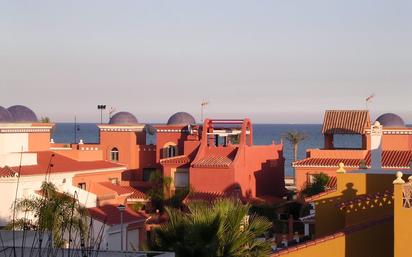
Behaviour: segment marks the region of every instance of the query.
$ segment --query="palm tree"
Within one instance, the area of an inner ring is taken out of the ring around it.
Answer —
[[[14,220],[6,227],[10,229],[20,230],[35,230],[43,232],[51,232],[53,238],[53,242],[56,247],[62,247],[64,243],[64,234],[71,233],[78,235],[83,242],[87,239],[88,233],[87,209],[80,205],[77,200],[68,194],[58,192],[54,184],[47,182],[43,182],[40,192],[41,197],[24,198],[16,200],[15,207],[16,213],[24,213],[23,217]],[[31,216],[35,218],[26,218]]]
[[[161,172],[157,171],[150,175],[149,181],[151,184],[151,188],[147,193],[152,205],[154,208],[160,211],[163,211],[164,204],[167,197],[170,196],[170,190],[172,182],[172,178],[167,176],[163,176]]]
[[[285,139],[293,146],[294,156],[294,161],[297,161],[298,159],[298,147],[299,143],[306,139],[307,137],[308,136],[304,133],[295,131],[289,131],[284,134],[283,137]]]
[[[304,133],[296,131],[289,131],[284,134],[283,137],[285,139],[293,146],[293,151],[294,155],[293,160],[294,162],[298,160],[298,147],[299,143],[306,139],[307,137],[308,136]],[[295,173],[295,170],[293,170],[294,174],[293,173],[294,180],[296,175]]]
[[[259,257],[268,256],[270,252],[270,243],[265,240],[257,240],[257,238],[263,235],[267,230],[271,228],[271,224],[266,218],[255,215],[248,216],[250,205],[244,205],[238,201],[225,199],[216,201],[211,205],[206,203],[200,202],[189,204],[189,212],[182,212],[181,210],[170,208],[165,208],[169,218],[169,222],[161,226],[155,230],[155,240],[152,246],[152,250],[165,250],[175,252],[176,257]]]

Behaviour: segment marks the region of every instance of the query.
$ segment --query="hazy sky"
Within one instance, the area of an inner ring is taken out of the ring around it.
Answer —
[[[321,122],[325,108],[365,108],[364,98],[373,93],[377,94],[370,105],[373,115],[384,112],[396,112],[401,114],[407,122],[412,122],[412,1],[349,0],[299,1],[288,0],[256,1],[210,1],[134,0],[108,1],[42,0],[30,1],[0,0],[0,105],[6,107],[15,104],[23,104],[32,108],[39,116],[46,115],[57,121],[71,121],[76,114],[79,121],[97,121],[100,117],[95,105],[104,104],[134,113],[141,122],[164,122],[174,111],[189,111],[199,120],[200,104],[203,98],[210,101],[205,114],[210,117],[251,117],[254,122],[291,123]]]

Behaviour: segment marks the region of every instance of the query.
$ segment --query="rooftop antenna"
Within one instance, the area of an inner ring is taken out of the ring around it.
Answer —
[[[375,96],[375,95],[373,92],[372,94],[365,98],[366,111],[367,109],[368,111],[368,104]]]
[[[209,101],[203,100],[201,103],[201,121],[203,124],[203,116],[204,110],[209,103]]]
[[[80,127],[81,126],[77,125],[77,118],[75,115],[74,120],[74,144],[78,143],[77,142],[77,131],[80,131]]]
[[[110,107],[108,114],[109,112],[109,120],[112,116],[112,115],[116,110],[116,108],[114,107]]]

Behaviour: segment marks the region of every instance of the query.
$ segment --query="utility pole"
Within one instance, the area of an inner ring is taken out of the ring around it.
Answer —
[[[103,110],[107,109],[106,108],[106,105],[97,105],[97,109],[100,110],[100,119],[101,117],[100,121],[100,124],[103,124]]]
[[[120,222],[121,228],[120,226],[121,234],[121,252],[123,252],[123,215],[124,211],[126,208],[126,206],[121,204],[116,208],[119,210],[120,214]]]

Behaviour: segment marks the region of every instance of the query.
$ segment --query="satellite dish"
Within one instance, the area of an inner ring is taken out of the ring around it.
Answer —
[[[146,134],[147,133],[151,135],[154,135],[156,132],[156,128],[151,125],[145,125]]]

